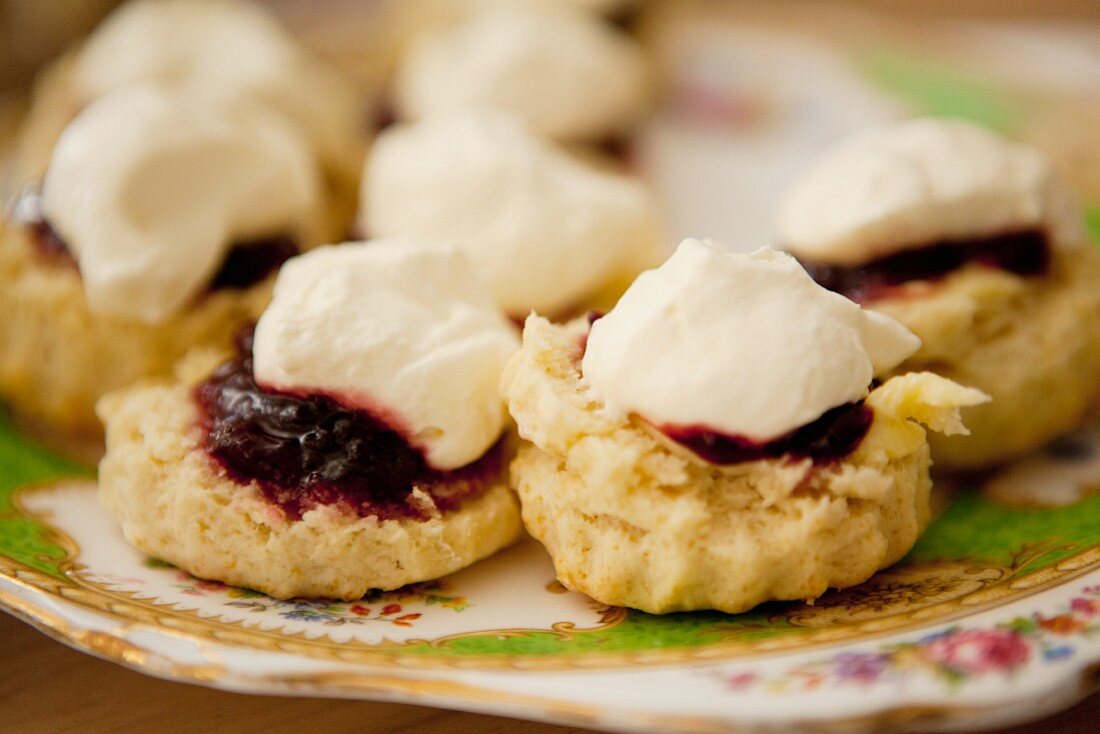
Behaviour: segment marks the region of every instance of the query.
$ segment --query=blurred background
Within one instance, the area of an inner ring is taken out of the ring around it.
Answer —
[[[606,12],[638,36],[650,52],[658,93],[652,115],[635,142],[634,164],[658,191],[672,242],[683,235],[704,233],[744,250],[768,242],[775,198],[820,150],[851,130],[902,116],[933,115],[964,118],[1037,145],[1053,156],[1077,189],[1087,208],[1094,233],[1100,233],[1100,3],[1093,0],[889,0],[834,2],[782,0],[600,0]],[[394,60],[415,32],[471,5],[532,0],[260,0],[306,42],[341,65],[362,86],[365,109],[382,95]],[[0,141],[11,141],[37,73],[66,50],[118,3],[114,0],[0,0]]]

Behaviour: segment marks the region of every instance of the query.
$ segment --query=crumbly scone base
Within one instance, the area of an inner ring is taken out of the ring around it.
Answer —
[[[181,314],[162,324],[150,325],[94,314],[88,309],[79,272],[63,264],[43,262],[22,228],[0,223],[0,375],[0,393],[14,411],[29,420],[78,436],[99,437],[102,429],[94,411],[96,400],[103,394],[125,386],[142,377],[169,374],[174,363],[188,350],[197,346],[227,346],[241,324],[257,318],[269,300],[272,279],[244,291],[213,291]]]
[[[525,327],[523,351],[511,362],[504,380],[510,408],[523,436],[534,444],[523,447],[512,465],[512,481],[520,496],[525,526],[550,551],[561,583],[607,604],[623,605],[655,613],[701,609],[741,612],[769,600],[814,599],[830,588],[855,585],[905,555],[929,520],[929,455],[924,429],[907,419],[913,415],[941,427],[951,419],[938,415],[936,392],[959,390],[931,375],[915,375],[890,382],[867,400],[877,414],[870,432],[854,455],[832,466],[814,468],[810,462],[759,461],[724,468],[707,464],[638,422],[608,419],[581,383],[576,363],[586,325],[579,320],[559,328],[533,316]]]
[[[517,502],[503,477],[482,495],[463,504],[460,509],[425,520],[361,518],[330,506],[305,513],[300,521],[287,520],[279,508],[267,501],[255,485],[243,486],[229,479],[202,448],[198,416],[187,381],[173,384],[150,382],[104,397],[99,406],[107,431],[107,452],[99,467],[99,498],[104,507],[119,521],[126,539],[140,550],[169,562],[197,576],[258,590],[277,598],[318,597],[354,600],[372,589],[392,589],[452,573],[514,542],[521,530]],[[194,360],[184,368],[198,376],[214,359],[196,368]]]
[[[922,350],[896,370],[898,374],[913,370],[930,370],[959,383],[977,388],[994,398],[990,403],[964,409],[963,418],[972,435],[929,436],[933,459],[940,468],[973,470],[991,466],[1033,451],[1079,423],[1100,391],[1100,254],[1089,246],[1057,255],[1050,274],[1041,278],[1022,278],[1004,272],[974,267],[958,271],[923,295],[875,301],[868,306],[896,318],[923,339]]]

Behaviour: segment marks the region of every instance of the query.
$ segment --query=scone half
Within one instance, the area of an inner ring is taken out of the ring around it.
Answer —
[[[0,392],[21,421],[52,435],[99,441],[103,430],[95,414],[95,402],[103,395],[145,377],[170,373],[173,364],[189,349],[197,346],[226,347],[240,325],[256,319],[270,298],[272,277],[244,290],[214,290],[166,322],[154,325],[93,313],[88,307],[81,276],[73,262],[41,254],[28,228],[12,223],[0,223],[0,345]]]
[[[523,349],[511,362],[503,380],[511,411],[527,444],[512,463],[512,481],[520,497],[525,527],[550,551],[560,582],[603,603],[627,606],[654,613],[702,609],[742,612],[768,600],[815,599],[828,589],[855,585],[903,557],[929,522],[929,452],[922,423],[937,430],[960,431],[956,406],[980,401],[984,396],[930,374],[914,374],[890,380],[872,392],[865,402],[874,412],[873,424],[856,451],[839,462],[819,466],[810,461],[763,460],[727,466],[708,464],[636,419],[609,419],[582,382],[578,365],[588,324],[582,319],[560,327],[533,315],[526,324]]]
[[[364,516],[336,504],[315,506],[294,520],[268,499],[256,483],[237,483],[203,448],[203,431],[193,395],[194,384],[209,373],[210,357],[192,359],[176,381],[149,381],[105,397],[98,406],[107,430],[107,454],[99,466],[100,502],[117,519],[127,540],[144,552],[178,566],[199,577],[258,590],[277,598],[310,597],[356,600],[372,589],[393,589],[411,583],[438,578],[478,561],[516,540],[520,530],[518,507],[503,470],[452,511],[438,511],[427,493],[412,493],[425,518]]]
[[[970,265],[935,283],[919,283],[892,296],[867,302],[866,306],[897,319],[921,338],[924,346],[895,372],[929,370],[965,385],[976,387],[994,398],[990,403],[965,408],[962,415],[971,435],[928,436],[938,466],[956,470],[977,470],[1032,452],[1080,423],[1100,392],[1100,252],[1090,245],[1054,253],[1049,272],[1039,277],[1024,277],[1005,271]]]

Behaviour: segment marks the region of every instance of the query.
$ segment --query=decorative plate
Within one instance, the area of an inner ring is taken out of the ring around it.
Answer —
[[[788,731],[955,730],[1001,726],[1042,717],[1068,706],[1100,685],[1100,429],[1080,432],[977,486],[940,490],[939,517],[905,560],[859,587],[828,594],[813,604],[769,604],[743,615],[697,613],[656,616],[599,605],[556,584],[548,557],[530,540],[448,578],[343,604],[317,600],[278,601],[248,590],[200,580],[130,549],[96,499],[91,472],[61,460],[23,439],[0,419],[0,606],[76,648],[153,675],[238,691],[394,700],[620,731],[709,732]],[[768,202],[791,172],[834,136],[897,112],[825,50],[805,44],[730,35],[709,18],[669,33],[689,38],[690,56],[670,82],[672,104],[645,138],[642,160],[669,210],[671,228],[749,243],[766,241]],[[867,78],[919,111],[965,117],[997,126],[1004,110],[988,98],[987,88],[890,58],[874,57]],[[1094,232],[1100,233],[1100,209],[1093,209]],[[737,217],[729,214],[730,201],[740,201]]]
[[[530,540],[451,577],[346,603],[315,600],[278,601],[249,590],[203,581],[132,550],[99,505],[89,473],[50,455],[0,423],[0,605],[73,647],[148,673],[237,691],[396,700],[615,730],[703,732],[793,729],[811,723],[842,730],[990,727],[1042,716],[1074,702],[1096,685],[1100,654],[1100,430],[1080,432],[977,487],[960,488],[907,559],[859,587],[828,594],[814,604],[768,604],[748,614],[688,613],[660,617],[597,604],[556,584],[548,557]]]

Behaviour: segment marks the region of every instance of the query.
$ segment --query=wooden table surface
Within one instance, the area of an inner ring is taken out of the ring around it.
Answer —
[[[524,734],[570,734],[583,730],[408,705],[323,699],[268,697],[227,693],[190,685],[158,680],[72,650],[15,619],[0,613],[0,732],[24,734],[43,732],[155,732],[162,734],[202,732],[304,732],[311,734],[347,732],[438,734],[490,734],[513,732]],[[1066,712],[1038,724],[1006,730],[1002,734],[1033,732],[1048,734],[1093,734],[1100,730],[1100,694]]]

